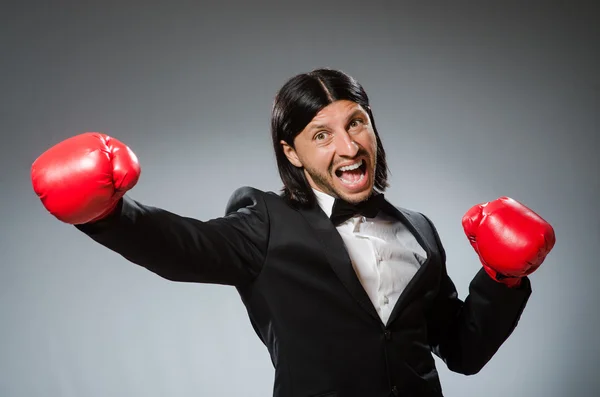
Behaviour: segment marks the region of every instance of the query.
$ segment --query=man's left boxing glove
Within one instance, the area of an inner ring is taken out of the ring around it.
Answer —
[[[534,212],[522,204],[508,197],[501,197],[493,201],[475,205],[463,216],[462,221],[463,228],[472,246],[477,253],[486,272],[495,280],[511,287],[519,287],[522,278],[534,272],[542,263],[555,244],[555,234],[551,225]]]
[[[101,220],[112,213],[123,195],[137,184],[141,170],[137,157],[126,145],[107,135],[95,132],[88,132],[66,139],[47,150],[34,161],[31,168],[31,179],[34,190],[47,210],[58,219],[68,224],[83,224]]]

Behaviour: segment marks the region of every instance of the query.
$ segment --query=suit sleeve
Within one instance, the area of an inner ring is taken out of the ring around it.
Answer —
[[[240,188],[232,196],[228,203],[225,217],[204,221],[178,215],[162,209],[145,205],[127,196],[122,197],[116,212],[110,218],[89,224],[75,226],[98,243],[119,254],[131,262],[141,266],[166,279],[173,281],[239,285],[251,282],[259,273],[265,258],[269,237],[269,217],[263,193],[251,188]]]
[[[519,288],[510,288],[491,279],[484,270],[480,269],[469,285],[469,293],[464,302],[458,298],[457,291],[446,270],[446,255],[438,234],[432,222],[426,218],[432,229],[441,254],[441,278],[438,292],[428,316],[429,343],[433,353],[442,359],[451,371],[467,375],[475,374],[481,370],[494,355],[515,329],[531,293],[530,279],[524,277]]]

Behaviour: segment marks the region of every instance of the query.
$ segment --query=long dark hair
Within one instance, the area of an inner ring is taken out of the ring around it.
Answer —
[[[325,68],[294,76],[285,83],[276,95],[272,111],[271,126],[272,139],[279,173],[284,185],[281,191],[281,195],[292,204],[299,206],[312,206],[316,204],[316,197],[308,182],[302,169],[292,165],[284,154],[281,139],[294,148],[294,139],[299,134],[321,109],[338,100],[348,100],[358,104],[369,114],[377,143],[377,155],[374,188],[383,193],[388,186],[387,178],[388,170],[384,149],[377,130],[367,94],[363,88],[354,78],[343,72]]]

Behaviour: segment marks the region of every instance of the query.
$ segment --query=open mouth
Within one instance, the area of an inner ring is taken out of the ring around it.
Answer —
[[[362,159],[354,163],[338,168],[335,172],[335,174],[344,185],[352,187],[360,185],[364,180],[366,176],[366,164]]]

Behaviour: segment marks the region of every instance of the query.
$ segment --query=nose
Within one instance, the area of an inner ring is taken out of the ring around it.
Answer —
[[[337,154],[342,157],[348,157],[352,158],[358,153],[359,149],[358,145],[352,138],[348,133],[348,132],[344,130],[336,134],[336,142],[335,142]]]

